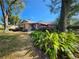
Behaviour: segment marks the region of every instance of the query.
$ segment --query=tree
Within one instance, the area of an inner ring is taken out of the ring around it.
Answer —
[[[9,20],[9,24],[14,25],[18,25],[20,21],[20,19],[18,15],[16,16],[11,16],[11,18]]]
[[[9,20],[12,13],[14,14],[13,11],[15,10],[17,14],[18,11],[16,10],[21,10],[19,9],[23,8],[23,3],[22,2],[24,1],[20,0],[0,0],[0,4],[1,8],[4,21],[4,31],[7,32],[8,30],[8,18]]]
[[[60,14],[61,12],[60,16],[60,20],[58,26],[59,24],[58,29],[59,27],[59,31],[63,32],[66,31],[67,26],[67,22],[68,18],[69,18],[74,15],[78,12],[79,12],[79,3],[76,3],[79,1],[73,0],[62,0],[61,3],[61,10]]]
[[[60,18],[58,26],[59,31],[62,32],[66,31],[67,26],[67,22],[68,18],[69,18],[74,15],[77,15],[79,11],[79,1],[77,0],[50,0],[51,2],[51,4],[47,6],[51,7],[50,8],[51,13],[52,12],[56,12],[59,11],[60,13]]]
[[[76,25],[79,25],[78,22],[79,24],[79,19],[75,18],[70,18],[68,24],[70,25],[74,25],[72,26]]]

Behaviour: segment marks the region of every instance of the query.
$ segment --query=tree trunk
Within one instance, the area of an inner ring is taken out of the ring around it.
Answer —
[[[66,18],[67,10],[67,4],[66,6],[67,1],[66,0],[62,0],[61,3],[61,7],[60,18],[58,26],[59,32],[65,32],[67,27],[66,25],[68,24],[66,24],[67,16]]]
[[[8,29],[8,16],[7,11],[5,15],[5,19],[4,22],[5,20],[4,26],[5,24],[4,31],[6,32],[10,31]]]
[[[8,15],[7,10],[6,12],[4,6],[4,2],[5,1],[1,0],[1,8],[4,21],[4,32],[8,32]]]

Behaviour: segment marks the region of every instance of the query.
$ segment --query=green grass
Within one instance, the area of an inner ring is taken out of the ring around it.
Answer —
[[[21,40],[23,38],[20,38],[20,35],[22,35],[22,33],[20,34],[21,33],[15,34],[17,33],[13,34],[15,33],[2,33],[1,31],[0,36],[0,57],[1,57],[11,54],[13,52],[21,50],[21,48],[25,47],[26,46],[26,42]]]
[[[6,54],[10,53],[11,51],[15,51],[16,46],[17,48],[17,44],[18,40],[16,40],[17,38],[17,36],[13,35],[0,35],[0,56],[4,56]]]

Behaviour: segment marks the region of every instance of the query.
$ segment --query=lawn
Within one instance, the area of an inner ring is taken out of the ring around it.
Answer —
[[[6,33],[0,32],[0,59],[42,59],[43,58],[44,59],[44,58],[40,56],[42,55],[43,56],[40,52],[41,51],[39,51],[35,48],[33,46],[32,40],[30,38],[29,34],[22,32],[14,32]]]
[[[0,57],[6,55],[11,54],[9,53],[19,50],[21,50],[19,49],[25,46],[25,42],[22,42],[20,39],[20,34],[16,33],[0,33]]]

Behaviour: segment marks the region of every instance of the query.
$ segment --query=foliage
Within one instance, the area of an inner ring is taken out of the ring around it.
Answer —
[[[67,28],[68,24],[67,23],[68,19],[74,15],[78,15],[79,13],[79,1],[77,0],[47,0],[49,1],[50,1],[50,5],[49,3],[48,6],[50,10],[51,14],[53,11],[55,14],[59,12],[60,16],[59,17],[60,19],[58,23],[58,30],[61,32],[65,32]],[[47,1],[45,0],[43,0],[45,1]]]
[[[10,14],[13,14],[19,13],[19,12],[22,8],[23,10],[24,4],[23,0],[2,0],[4,1],[0,1],[3,5],[4,3],[4,11],[6,12],[7,10],[8,14],[12,15]],[[1,4],[0,3],[0,5],[1,5]]]
[[[3,17],[4,25],[4,32],[7,32],[8,30],[8,21],[11,17],[11,15],[15,15],[18,14],[23,7],[24,6],[23,1],[24,0],[0,0],[0,5]]]
[[[79,23],[79,19],[77,18],[71,18],[70,21],[70,25],[75,25],[76,27]]]
[[[52,13],[56,13],[60,12],[62,4],[64,1],[65,2],[67,7],[64,9],[68,9],[65,11],[67,12],[66,16],[69,17],[74,16],[72,15],[77,15],[79,12],[79,1],[77,0],[49,0],[50,2],[51,3],[46,6],[48,6],[51,13],[54,12]],[[45,1],[47,0],[43,0]],[[65,7],[64,5],[63,7]],[[63,1],[63,2],[62,2],[62,1]]]
[[[9,24],[16,25],[20,22],[20,20],[19,16],[11,16],[9,20]]]
[[[35,46],[39,48],[45,52],[45,54],[47,54],[48,55],[50,59],[59,59],[60,56],[60,59],[63,59],[63,57],[64,55],[64,59],[66,58],[65,57],[65,55],[67,59],[75,59],[74,53],[77,52],[78,52],[76,46],[77,48],[77,39],[74,33],[70,32],[65,32],[59,33],[53,32],[55,33],[51,33],[48,31],[44,32],[40,31],[36,31],[32,33],[32,38],[34,43],[34,47]]]
[[[8,24],[11,25],[18,25],[21,21],[18,15],[14,16],[13,14],[12,17],[11,15],[8,21]],[[4,25],[4,21],[2,16],[1,19],[1,21]]]

